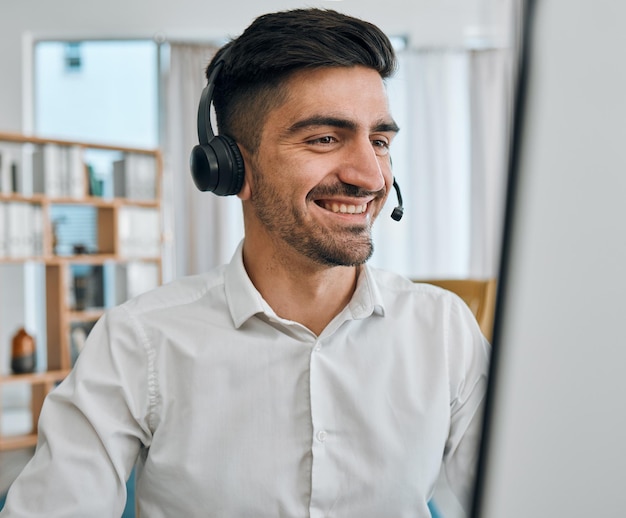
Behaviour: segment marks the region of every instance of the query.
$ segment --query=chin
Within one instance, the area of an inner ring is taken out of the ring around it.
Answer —
[[[341,247],[321,247],[316,249],[312,258],[321,264],[328,266],[345,266],[350,267],[363,265],[369,260],[373,253],[373,245],[370,240],[367,244],[361,244],[358,246],[348,244]]]

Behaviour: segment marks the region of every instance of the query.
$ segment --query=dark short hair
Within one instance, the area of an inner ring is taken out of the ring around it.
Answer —
[[[207,78],[216,64],[224,57],[224,65],[216,80],[213,99],[219,133],[228,135],[252,152],[258,149],[264,120],[269,110],[281,104],[285,97],[284,83],[295,71],[328,67],[350,67],[360,65],[376,70],[384,79],[392,75],[396,67],[396,60],[393,48],[387,36],[373,24],[332,10],[312,8],[278,12],[260,16],[237,38],[228,43],[218,51],[206,69]]]

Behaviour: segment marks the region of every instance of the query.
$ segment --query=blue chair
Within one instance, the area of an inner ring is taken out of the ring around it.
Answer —
[[[431,517],[434,518],[443,518],[439,513],[435,505],[431,500],[428,504],[429,509],[431,513]]]

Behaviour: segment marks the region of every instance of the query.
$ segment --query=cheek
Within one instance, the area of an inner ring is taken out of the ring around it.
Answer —
[[[314,188],[325,181],[328,175],[328,171],[332,171],[326,161],[318,158],[314,159],[309,158],[301,160],[295,159],[283,161],[280,177],[280,181],[285,185],[285,188],[294,193],[305,196]]]
[[[302,153],[297,149],[291,149],[285,150],[270,157],[266,155],[257,169],[259,173],[265,175],[265,180],[271,183],[273,187],[280,190],[280,196],[290,196],[293,200],[305,199],[310,191],[320,185],[327,184],[331,185],[337,183],[338,169],[341,161],[331,154],[320,154],[312,156],[308,153]],[[383,170],[387,181],[387,175],[391,186],[392,177],[388,163]]]

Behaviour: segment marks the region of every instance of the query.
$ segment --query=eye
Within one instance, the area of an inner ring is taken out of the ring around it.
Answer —
[[[334,137],[329,135],[325,135],[325,136],[320,137],[306,141],[310,144],[317,144],[326,145],[335,143],[338,140]]]
[[[387,155],[389,152],[390,143],[388,141],[381,139],[374,139],[371,141],[377,155],[382,156]]]

